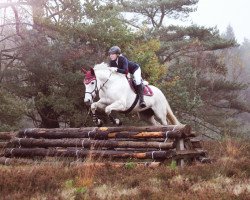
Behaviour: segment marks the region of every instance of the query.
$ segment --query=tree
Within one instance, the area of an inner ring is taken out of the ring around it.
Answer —
[[[161,63],[165,65],[168,69],[167,73],[161,85],[165,93],[174,109],[183,120],[190,123],[190,118],[203,123],[213,123],[220,128],[224,125],[218,123],[213,119],[218,119],[217,121],[222,121],[224,115],[219,115],[211,113],[210,117],[207,114],[207,108],[213,107],[215,102],[219,101],[221,97],[213,90],[215,82],[221,80],[221,76],[225,76],[227,73],[226,65],[216,51],[226,49],[236,45],[236,41],[232,39],[229,40],[220,36],[219,31],[215,28],[207,28],[194,25],[185,27],[170,25],[166,23],[168,18],[173,18],[182,20],[186,18],[190,12],[195,11],[195,6],[198,1],[188,1],[184,0],[176,1],[156,1],[149,1],[140,2],[130,1],[121,1],[125,11],[138,14],[145,17],[143,21],[127,21],[127,23],[140,30],[143,38],[158,38],[160,42],[160,48],[157,53]],[[235,91],[242,88],[242,86],[225,81],[215,85],[220,88],[219,91],[224,90],[230,90]],[[185,117],[187,113],[189,117]]]
[[[19,127],[18,125],[22,118],[24,111],[25,111],[24,102],[20,101],[21,100],[17,98],[1,88],[0,89],[0,131],[9,131],[17,129]]]
[[[187,18],[190,12],[194,12],[198,0],[156,0],[138,1],[132,0],[128,1],[122,0],[113,1],[101,0],[90,1],[68,0],[43,0],[33,1],[19,1],[15,3],[7,3],[0,5],[5,8],[11,8],[13,12],[12,24],[3,24],[4,41],[8,41],[8,47],[4,46],[1,52],[1,70],[5,72],[1,74],[1,86],[16,96],[28,102],[28,116],[37,122],[37,126],[50,127],[58,127],[62,122],[69,126],[76,126],[91,125],[90,120],[84,121],[83,115],[88,112],[88,108],[84,106],[81,98],[83,94],[82,83],[83,76],[80,71],[82,67],[88,69],[95,64],[107,60],[107,50],[114,45],[120,46],[128,57],[137,62],[142,66],[144,78],[157,85],[163,90],[171,105],[185,123],[191,118],[202,123],[212,123],[222,130],[225,125],[220,124],[225,116],[224,108],[218,107],[218,102],[231,98],[229,105],[239,110],[245,108],[232,99],[243,86],[231,80],[225,79],[227,72],[225,61],[221,55],[222,50],[236,46],[236,40],[223,38],[216,28],[207,28],[195,25],[184,27],[167,24],[169,18],[182,20]],[[29,17],[23,18],[20,12],[25,12],[24,5],[26,9],[32,11],[30,15],[26,13]],[[138,17],[130,20],[131,14]],[[130,123],[135,123],[131,117]]]
[[[125,26],[119,22],[118,13],[114,10],[109,8],[107,12],[108,5],[103,5],[101,1],[86,1],[81,6],[80,1],[75,0],[67,1],[56,1],[43,0],[39,1],[27,1],[26,4],[33,12],[27,22],[18,19],[14,24],[22,24],[16,31],[17,41],[14,45],[18,55],[13,65],[4,76],[3,86],[19,97],[30,102],[29,109],[27,115],[34,121],[37,126],[51,128],[59,127],[59,123],[63,123],[73,127],[78,126],[87,125],[90,121],[83,121],[87,112],[87,108],[83,104],[83,92],[82,82],[83,76],[80,71],[83,65],[87,69],[95,63],[102,61],[106,58],[106,50],[114,43],[121,41],[125,44],[131,37]],[[4,57],[13,58],[14,51]],[[25,24],[29,24],[32,29],[27,29]],[[16,8],[17,15],[21,8]],[[21,6],[17,3],[10,6]],[[6,31],[6,39],[9,35]],[[108,32],[106,28],[111,28]]]

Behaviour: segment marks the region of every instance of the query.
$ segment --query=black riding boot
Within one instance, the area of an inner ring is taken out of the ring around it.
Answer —
[[[140,85],[136,85],[136,91],[139,96],[139,104],[141,108],[145,108],[146,106],[144,99],[143,92],[143,87],[141,83]]]

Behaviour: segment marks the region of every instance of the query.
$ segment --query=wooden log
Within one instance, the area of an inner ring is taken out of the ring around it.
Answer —
[[[193,158],[199,158],[200,156],[204,157],[206,153],[206,151],[201,150],[197,151],[199,150],[177,150],[176,153],[177,154],[173,157],[176,159],[185,159],[185,160]]]
[[[178,139],[177,142],[176,146],[176,150],[180,152],[185,150],[184,139]],[[182,168],[184,166],[185,162],[183,158],[181,158],[177,160],[177,164],[181,166]]]
[[[109,127],[103,128],[105,127],[99,128],[95,127],[94,129],[90,130],[90,128],[68,129],[26,129],[18,132],[18,137],[46,138],[54,139],[67,138],[86,138],[97,139],[102,140],[112,138],[179,138],[192,137],[195,135],[190,134],[190,126],[186,125],[180,126],[162,126],[156,127],[158,126],[148,127]]]
[[[9,140],[16,136],[16,133],[14,132],[0,132],[0,140]]]
[[[40,147],[44,148],[49,147],[73,147],[94,148],[103,148],[101,147],[110,148],[150,148],[161,149],[165,150],[174,148],[173,143],[174,142],[153,142],[137,141],[139,142],[133,141],[129,141],[107,140],[100,140],[78,139],[42,139],[22,138],[15,138],[10,141],[9,147],[11,145],[19,147]]]
[[[137,153],[126,151],[117,151],[107,150],[103,151],[97,150],[87,150],[83,149],[79,150],[69,149],[54,149],[34,148],[7,148],[4,153],[5,157],[31,157],[29,158],[38,157],[43,157],[48,156],[53,157],[57,156],[58,157],[70,157],[85,158],[89,156],[93,158],[126,158],[145,159],[149,159],[164,160],[172,157],[176,155],[176,153],[174,150],[162,151],[140,152],[142,153],[135,152]]]
[[[191,144],[194,149],[197,148],[202,148],[202,146],[201,141],[194,138],[190,140]]]
[[[0,148],[5,148],[7,146],[8,142],[0,142]]]
[[[26,164],[24,165],[30,164],[34,164],[34,161],[33,161],[29,159],[11,158],[4,157],[0,157],[0,164],[3,165],[15,165]]]
[[[35,132],[39,133],[46,132],[67,132],[71,133],[76,132],[93,132],[97,131],[112,132],[133,131],[142,132],[148,132],[167,131],[171,131],[175,130],[177,131],[181,131],[187,134],[191,133],[191,129],[190,125],[170,125],[166,126],[141,126],[139,127],[135,126],[131,126],[111,127],[92,127],[72,128],[55,128],[51,129],[41,128],[30,128],[20,131],[20,133],[25,132]]]

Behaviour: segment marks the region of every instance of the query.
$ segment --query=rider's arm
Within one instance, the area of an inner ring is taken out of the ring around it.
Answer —
[[[121,63],[121,68],[120,66],[117,70],[117,72],[124,74],[127,74],[128,72],[128,62],[127,58],[123,57],[125,56],[121,56],[118,58],[120,63]]]

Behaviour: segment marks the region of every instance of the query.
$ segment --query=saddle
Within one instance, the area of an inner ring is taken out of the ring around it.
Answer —
[[[153,96],[154,94],[152,90],[146,81],[143,81],[142,80],[143,90],[143,95],[148,96]],[[130,86],[132,90],[136,93],[135,86],[135,84],[132,78],[128,78],[128,81]],[[146,82],[146,85],[145,83]]]

